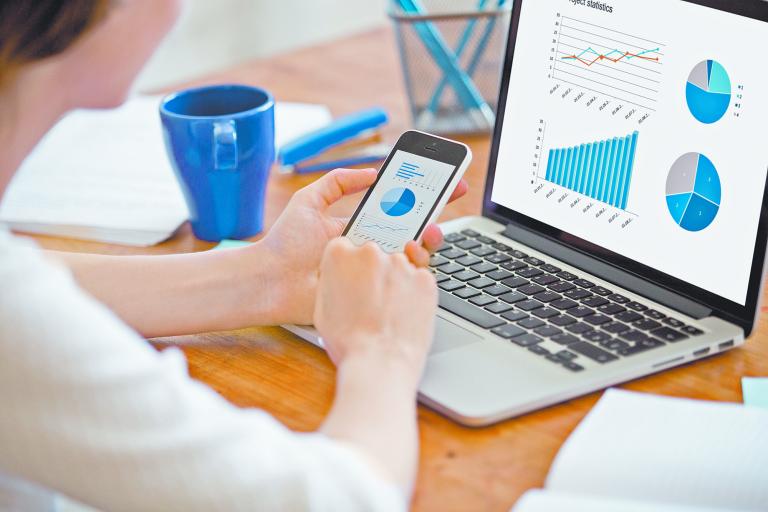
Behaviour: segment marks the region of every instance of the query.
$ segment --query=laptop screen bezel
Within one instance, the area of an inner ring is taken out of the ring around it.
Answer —
[[[501,205],[492,201],[492,195],[510,85],[511,72],[523,3],[542,0],[515,0],[513,5],[498,104],[498,112],[492,142],[483,203],[483,215],[503,224],[513,223],[566,246],[683,296],[712,309],[715,314],[739,325],[749,334],[754,326],[761,291],[768,235],[768,210],[766,206],[766,196],[768,192],[768,178],[766,182],[750,273],[746,304],[742,305],[629,258]],[[768,23],[768,3],[761,0],[675,0],[702,6]],[[727,246],[712,250],[728,250]],[[765,165],[768,172],[768,157]],[[723,269],[712,269],[715,273]]]

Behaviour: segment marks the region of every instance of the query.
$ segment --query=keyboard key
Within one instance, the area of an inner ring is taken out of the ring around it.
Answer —
[[[587,316],[582,320],[591,325],[600,326],[611,322],[613,320],[609,317],[604,315],[598,314]]]
[[[468,237],[476,237],[481,236],[481,234],[473,230],[469,229],[465,229],[460,233]]]
[[[491,329],[504,324],[505,322],[497,317],[465,301],[446,292],[439,291],[439,306],[443,309],[448,311],[468,321],[486,329]]]
[[[602,326],[602,329],[609,333],[616,334],[620,334],[631,330],[631,328],[625,324],[618,322],[613,322]]]
[[[528,284],[528,285],[517,288],[518,292],[523,293],[527,295],[533,295],[547,291],[544,287],[538,285],[532,284]]]
[[[577,358],[577,354],[574,353],[567,350],[563,350],[554,354],[557,356],[562,360],[565,361],[571,361]]]
[[[529,299],[527,296],[518,292],[511,292],[506,294],[499,297],[502,300],[507,303],[512,304],[518,303],[522,301]]]
[[[561,295],[550,291],[545,291],[534,296],[535,299],[545,303],[550,303],[557,300],[561,299]]]
[[[549,286],[550,290],[560,293],[566,292],[574,289],[575,287],[574,285],[568,282],[563,281],[563,282],[553,284]]]
[[[549,275],[544,274],[534,278],[532,281],[540,285],[545,286],[555,283],[559,281],[555,276]]]
[[[601,296],[607,296],[612,294],[613,292],[610,290],[601,286],[596,286],[589,290],[595,294]]]
[[[466,256],[466,253],[457,249],[448,249],[450,250],[443,251],[439,253],[441,256],[446,258],[453,259],[457,259]]]
[[[591,296],[593,294],[582,289],[575,288],[563,294],[568,298],[576,300],[581,300]],[[549,288],[555,291],[559,291],[554,289],[553,287]]]
[[[435,276],[438,284],[448,280],[450,279],[450,277],[444,274],[438,273]]]
[[[456,260],[456,263],[466,266],[471,266],[482,262],[482,259],[475,256],[469,255],[463,257]]]
[[[533,266],[540,266],[544,264],[545,262],[537,258],[533,257],[529,257],[524,259],[525,262]]]
[[[617,303],[618,304],[626,304],[630,302],[631,302],[630,299],[622,295],[618,294],[613,294],[608,296],[609,299]]]
[[[689,338],[687,335],[668,327],[661,327],[661,328],[651,331],[651,335],[655,336],[665,341],[674,343]]]
[[[581,306],[568,310],[569,314],[577,318],[582,318],[594,314],[594,311],[590,308],[582,306]]]
[[[500,316],[505,319],[511,322],[515,322],[526,319],[530,316],[526,314],[519,311],[511,311]]]
[[[466,237],[458,233],[451,233],[444,236],[444,241],[449,243],[453,243],[460,242],[466,239]]]
[[[645,315],[653,319],[657,320],[661,320],[667,317],[666,316],[666,315],[658,311],[650,309],[650,310],[645,311]]]
[[[525,300],[527,301],[518,302],[516,305],[517,308],[526,311],[532,311],[536,309],[541,308],[545,305],[535,300]]]
[[[453,245],[449,243],[445,243],[445,242],[434,252],[439,253],[441,253],[445,251],[449,250],[453,248]]]
[[[496,297],[509,293],[509,288],[498,284],[483,289],[483,292],[489,295]]]
[[[563,363],[563,367],[564,367],[569,370],[575,372],[580,372],[584,370],[584,367],[578,364],[571,361],[568,361]]]
[[[512,338],[512,342],[520,346],[527,347],[543,342],[544,340],[541,338],[532,334],[525,334],[523,335]]]
[[[481,275],[470,270],[463,270],[463,271],[456,273],[452,275],[453,278],[463,282],[472,281],[470,280],[477,279]]]
[[[534,331],[537,335],[544,337],[552,337],[563,333],[561,330],[555,327],[551,326],[544,326],[539,328]]]
[[[648,331],[659,328],[662,324],[656,321],[647,319],[642,319],[635,322],[634,321],[633,326],[638,329]]]
[[[547,319],[551,318],[560,314],[557,310],[550,308],[547,307],[534,310],[532,314],[538,318]]]
[[[663,342],[650,338],[631,347],[620,350],[618,353],[623,356],[629,356],[644,352],[651,349],[666,346]]]
[[[591,288],[595,286],[595,284],[587,280],[583,279],[578,279],[574,281],[575,285],[580,287],[583,288]]]
[[[522,277],[527,278],[532,278],[540,275],[544,273],[540,270],[536,268],[527,268],[518,271],[517,274]]]
[[[633,301],[626,304],[626,307],[635,311],[639,312],[643,312],[649,309],[648,308],[648,307],[638,302]]]
[[[565,271],[557,273],[557,277],[566,281],[573,281],[579,278],[575,275],[569,272]]]
[[[618,360],[618,357],[604,350],[586,342],[581,341],[579,342],[568,345],[568,349],[582,355],[599,363],[603,364],[617,360]]]
[[[675,328],[681,328],[685,326],[685,323],[681,321],[671,317],[668,317],[662,321],[663,323]]]
[[[491,280],[486,277],[481,277],[467,283],[474,287],[480,289],[495,285],[495,281]]]
[[[615,316],[615,318],[622,322],[630,323],[634,322],[643,318],[641,315],[633,311],[626,311]]]
[[[447,264],[451,261],[438,255],[436,255],[431,257],[429,265],[434,268]]]
[[[554,265],[548,264],[546,264],[542,266],[541,265],[540,269],[546,272],[556,274],[562,271],[561,270],[560,268]]]
[[[553,317],[550,321],[551,324],[561,327],[565,327],[572,324],[576,323],[576,319],[567,315],[562,315],[557,317]]]
[[[491,245],[495,250],[502,251],[510,251],[513,249],[512,248],[502,243],[497,242]]]
[[[480,295],[481,292],[472,288],[465,287],[454,292],[454,295],[464,299],[468,299]]]
[[[567,310],[579,306],[578,302],[568,299],[561,299],[551,303],[551,306],[556,308],[560,310]]]
[[[568,345],[582,341],[580,339],[572,335],[568,334],[560,334],[552,337],[552,341],[553,341],[561,345]]]
[[[582,323],[575,323],[566,327],[566,331],[571,332],[569,333],[575,334],[582,335],[593,330],[589,325]]]
[[[517,325],[526,329],[530,329],[530,330],[545,326],[545,322],[535,318],[529,317],[529,318],[519,321]]]
[[[495,302],[495,303],[488,305],[485,309],[493,313],[498,314],[504,313],[513,309],[511,305],[500,302]]]
[[[511,271],[516,271],[523,268],[527,267],[527,265],[519,261],[510,261],[501,265],[502,268]]]
[[[470,302],[480,307],[484,307],[496,301],[493,297],[486,295],[480,295],[470,299]]]
[[[484,244],[488,244],[488,245],[496,243],[496,241],[492,238],[485,236],[479,236],[475,238],[480,242]]]
[[[561,359],[561,358],[554,354],[550,354],[546,356],[546,359],[550,361],[558,364],[562,364],[565,361]]]
[[[453,280],[449,280],[438,284],[439,288],[448,292],[451,292],[463,288],[464,284],[460,282]]]
[[[475,240],[468,239],[457,243],[455,245],[458,249],[469,250],[474,249],[478,247],[481,247],[481,243]]]
[[[512,277],[502,281],[502,284],[511,288],[516,288],[527,285],[530,283],[528,280],[521,277]]]
[[[509,278],[514,275],[504,270],[495,270],[495,271],[487,273],[486,276],[487,277],[494,280],[499,281]]]
[[[449,275],[459,272],[464,270],[464,266],[458,265],[454,263],[449,263],[451,264],[441,266],[440,268],[440,272]]]
[[[629,344],[620,340],[611,339],[601,343],[601,346],[609,350],[616,351],[620,351],[631,347]]]
[[[525,330],[521,328],[511,324],[507,324],[499,327],[494,328],[491,332],[503,338],[507,339],[525,334]]]
[[[481,247],[476,249],[470,250],[471,254],[481,257],[486,257],[496,253],[496,251],[489,247]]]
[[[528,254],[518,250],[514,250],[509,253],[509,254],[518,259],[524,259],[528,257]]]
[[[496,266],[490,263],[483,262],[475,265],[471,266],[471,269],[476,272],[484,274],[495,270],[498,268]]]
[[[627,309],[615,303],[610,303],[605,305],[598,308],[598,311],[604,314],[609,315],[616,315],[625,312]],[[586,301],[583,302],[586,304]]]
[[[592,331],[583,335],[584,339],[591,342],[597,343],[601,343],[606,342],[614,338],[610,335],[600,331]]]
[[[495,264],[501,264],[506,262],[512,259],[511,256],[509,256],[503,253],[497,253],[488,257],[487,260],[488,261]]]
[[[644,341],[650,339],[647,335],[639,331],[635,330],[631,330],[620,334],[619,336],[623,339],[632,343],[639,343]]]
[[[695,327],[689,325],[683,328],[682,327],[682,331],[691,336],[699,336],[704,334],[704,331]]]
[[[533,345],[529,347],[528,346],[528,350],[533,353],[538,355],[542,355],[545,356],[551,354],[548,350],[543,347],[539,345]]]
[[[583,304],[590,307],[596,308],[604,305],[609,304],[609,301],[601,297],[597,296],[593,296],[586,299],[582,301]]]

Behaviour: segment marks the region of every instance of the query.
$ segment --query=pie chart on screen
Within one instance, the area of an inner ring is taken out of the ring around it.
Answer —
[[[674,164],[669,172],[666,187],[666,198],[669,211],[674,221],[682,228],[687,231],[696,232],[706,229],[715,219],[721,206],[722,191],[720,178],[714,165],[710,159],[700,153],[689,153],[679,158]]]
[[[386,215],[393,217],[400,217],[410,212],[415,205],[416,201],[415,195],[409,188],[395,188],[386,192],[380,202],[381,208]]]
[[[707,60],[699,63],[690,74],[688,80],[686,88],[686,97],[689,109],[694,117],[699,121],[705,124],[711,124],[720,120],[728,110],[731,100],[732,91],[730,78],[726,70],[719,62],[712,60]]]

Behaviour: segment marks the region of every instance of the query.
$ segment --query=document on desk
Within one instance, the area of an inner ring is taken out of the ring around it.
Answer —
[[[561,510],[598,512],[703,511],[765,511],[768,507],[768,411],[735,404],[696,401],[609,390],[567,440],[554,461],[543,490],[528,492],[514,508],[514,512],[552,512]]]
[[[132,99],[118,109],[105,111],[77,111],[66,116],[54,127],[22,165],[0,202],[0,222],[17,231],[75,238],[127,245],[150,246],[169,238],[188,217],[188,211],[166,154],[158,111],[160,96],[141,96]],[[320,105],[281,103],[276,106],[276,142],[281,144],[327,124],[332,119],[327,107]]]

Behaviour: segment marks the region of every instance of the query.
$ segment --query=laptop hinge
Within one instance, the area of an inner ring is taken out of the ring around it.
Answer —
[[[596,258],[570,248],[551,239],[514,224],[508,224],[502,234],[507,237],[571,265],[593,275],[659,303],[696,319],[704,318],[712,315],[711,309],[688,298],[656,285],[635,275],[608,264]]]

